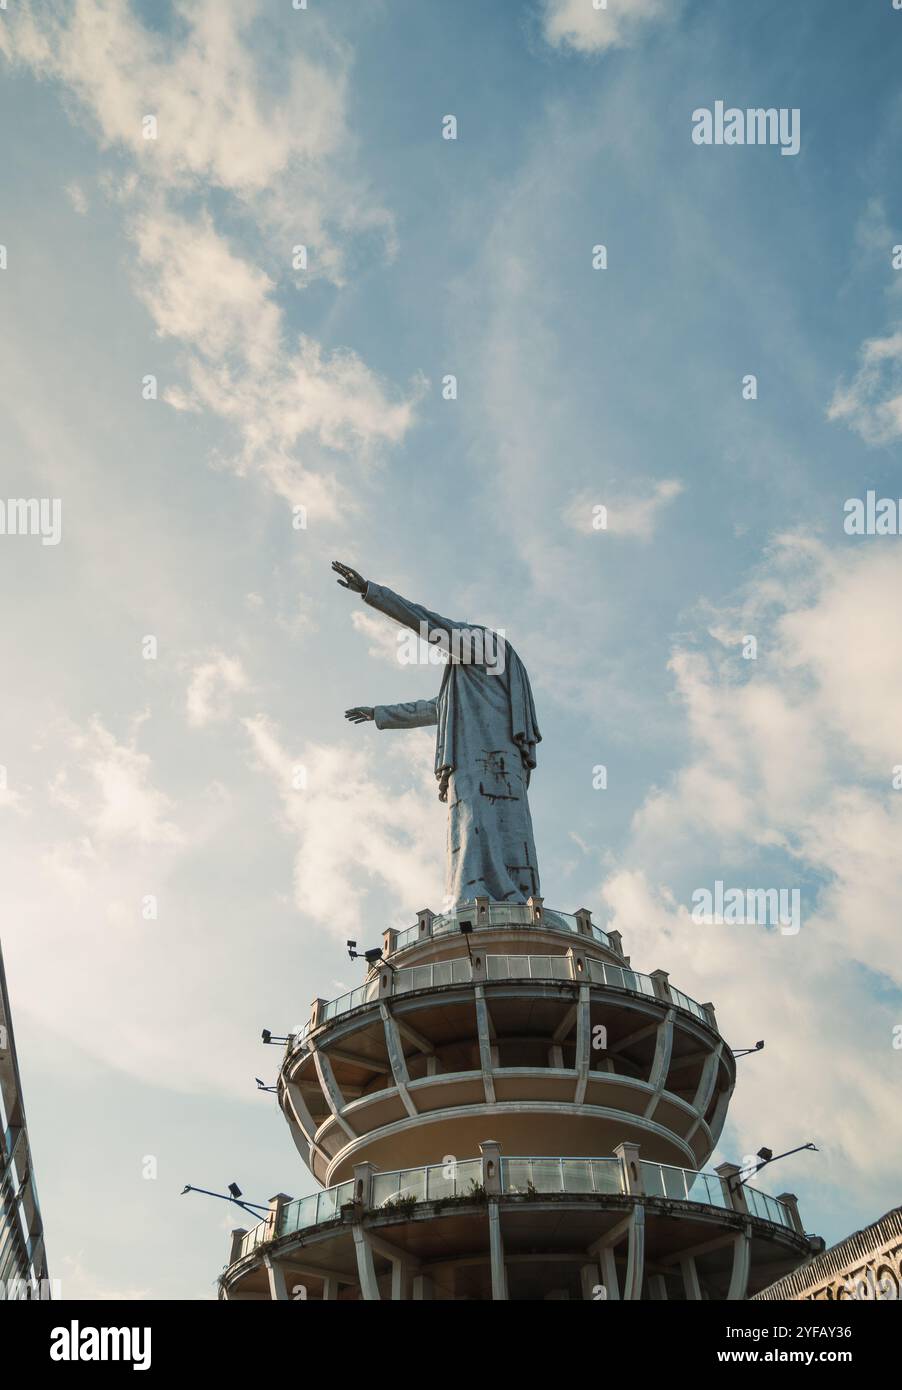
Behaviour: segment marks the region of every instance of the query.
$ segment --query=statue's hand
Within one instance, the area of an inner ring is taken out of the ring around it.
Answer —
[[[339,585],[360,593],[364,593],[368,583],[357,571],[335,560],[332,564],[332,570],[341,576],[338,580]]]
[[[370,707],[355,707],[345,711],[345,718],[356,724],[363,722],[374,720],[374,708]]]

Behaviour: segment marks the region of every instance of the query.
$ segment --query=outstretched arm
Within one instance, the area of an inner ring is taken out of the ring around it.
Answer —
[[[471,631],[468,624],[448,619],[418,604],[403,598],[388,588],[366,580],[357,572],[337,560],[331,567],[339,576],[338,582],[341,586],[361,594],[366,602],[401,624],[411,628],[419,633],[424,630],[430,634],[434,632],[450,633],[456,631],[463,634]]]
[[[437,698],[390,705],[375,706],[374,717],[377,729],[397,729],[423,727],[437,724]]]
[[[379,729],[393,729],[422,727],[437,724],[437,699],[433,699],[372,707],[354,707],[345,712],[345,718],[356,724],[364,722],[374,721]]]

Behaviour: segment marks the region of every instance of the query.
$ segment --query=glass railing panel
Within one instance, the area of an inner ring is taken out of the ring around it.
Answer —
[[[530,957],[525,955],[511,955],[506,958],[508,965],[508,974],[510,979],[529,979],[531,974],[530,967]]]
[[[413,1198],[418,1202],[426,1200],[426,1186],[427,1170],[424,1166],[416,1169],[401,1170],[399,1174],[399,1184],[398,1195],[399,1199],[408,1199]]]
[[[576,919],[573,915],[545,908],[543,912],[543,925],[549,929],[578,933],[579,928]]]
[[[724,1183],[720,1178],[711,1174],[687,1172],[686,1177],[688,1188],[688,1200],[702,1204],[716,1206],[725,1209],[731,1209],[732,1205]]]
[[[665,1195],[664,1179],[661,1165],[646,1161],[640,1161],[640,1165],[645,1193],[649,1196],[661,1197]]]
[[[426,1171],[426,1199],[432,1201],[454,1197],[456,1193],[455,1180],[457,1164],[448,1162],[448,1164],[431,1165]]]
[[[593,939],[611,949],[611,939],[605,931],[596,925],[592,924],[591,932]]]
[[[469,957],[465,956],[460,957],[456,957],[450,962],[451,966],[451,977],[453,983],[466,983],[471,979],[472,973]]]
[[[568,1158],[562,1160],[564,1190],[571,1193],[590,1193],[595,1190],[593,1178],[592,1159],[585,1159]]]
[[[603,984],[606,983],[605,970],[605,966],[603,962],[599,961],[594,958],[590,957],[587,962],[590,981]]]
[[[470,1194],[474,1184],[478,1186],[482,1186],[482,1160],[477,1158],[472,1160],[465,1160],[457,1163],[455,1173],[455,1196],[466,1196]]]
[[[591,1159],[592,1176],[594,1191],[605,1194],[621,1193],[623,1189],[623,1181],[622,1168],[619,1159],[613,1158]]]
[[[432,984],[435,986],[447,985],[452,983],[453,962],[449,960],[450,961],[436,962],[432,968],[433,970]]]
[[[491,926],[528,925],[531,920],[530,909],[524,904],[491,904],[489,910],[489,921]]]
[[[550,958],[550,969],[551,977],[557,979],[572,979],[569,959],[565,956],[554,956]]]
[[[510,962],[511,958],[503,955],[490,954],[485,957],[487,979],[505,979],[510,977]]]
[[[564,1181],[562,1159],[533,1159],[532,1164],[532,1182],[537,1192],[546,1193],[558,1193],[564,1191]]]
[[[526,958],[528,961],[528,972],[530,977],[538,979],[543,978],[549,978],[552,974],[551,956],[544,956],[537,955]]]
[[[665,1196],[671,1199],[684,1201],[688,1199],[687,1177],[683,1169],[670,1166],[662,1166],[661,1170]]]
[[[374,1175],[372,1187],[372,1202],[374,1207],[379,1207],[397,1197],[400,1191],[401,1175],[398,1171],[391,1173],[379,1173]]]
[[[502,1170],[502,1187],[505,1192],[516,1193],[525,1193],[532,1179],[532,1165],[530,1159],[508,1158],[502,1158],[501,1162]]]

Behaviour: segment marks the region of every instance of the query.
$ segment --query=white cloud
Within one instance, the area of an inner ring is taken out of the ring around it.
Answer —
[[[209,659],[198,664],[192,672],[186,699],[186,708],[189,725],[199,728],[226,718],[231,710],[231,694],[247,691],[250,687],[248,679],[240,660],[217,651]]]
[[[439,900],[438,876],[446,811],[438,801],[433,771],[434,743],[427,734],[408,733],[401,743],[387,738],[380,745],[380,755],[402,769],[405,790],[391,794],[384,771],[376,778],[370,774],[372,751],[364,744],[356,750],[344,745],[308,744],[299,757],[291,757],[281,744],[276,729],[265,715],[243,720],[257,764],[271,777],[281,799],[283,829],[297,841],[294,871],[294,895],[297,908],[341,937],[362,925],[362,904],[369,880],[386,886],[398,908],[412,914],[426,902]],[[296,790],[294,773],[302,767],[304,785]],[[376,736],[373,725],[364,725],[357,733]]]
[[[648,541],[654,535],[661,513],[684,491],[682,481],[670,479],[651,484],[644,493],[626,493],[618,495],[616,490],[602,489],[595,493],[583,493],[572,501],[563,513],[563,519],[574,529],[586,534],[601,532]],[[594,522],[599,505],[606,508],[605,527],[595,527]]]
[[[80,185],[72,181],[66,186],[65,191],[75,212],[81,216],[86,215],[88,210],[88,203],[86,195]]]
[[[669,787],[653,790],[635,817],[631,845],[601,891],[641,968],[664,967],[678,986],[716,1005],[727,1036],[744,1045],[763,1035],[774,1046],[743,1072],[732,1115],[746,1150],[763,1142],[825,1141],[827,1181],[843,1185],[852,1164],[883,1201],[902,1134],[902,1117],[886,1106],[898,1069],[891,1033],[898,1012],[872,992],[875,975],[902,989],[902,956],[896,909],[902,890],[902,792],[892,790],[892,768],[902,760],[897,694],[902,680],[902,632],[895,617],[902,602],[902,558],[876,547],[832,552],[802,536],[779,541],[736,612],[725,612],[716,626],[722,639],[739,630],[759,635],[758,661],[743,661],[738,645],[707,654],[679,649],[670,663],[688,718],[688,761]],[[688,874],[709,889],[718,876],[730,886],[781,887],[805,882],[801,931],[796,938],[755,926],[696,925],[667,882]],[[746,863],[737,877],[721,866]]]
[[[664,0],[604,0],[603,6],[596,7],[591,0],[545,0],[543,20],[545,39],[554,46],[571,48],[582,53],[596,53],[635,42],[645,22],[661,17],[665,12]]]
[[[140,752],[133,742],[119,743],[97,717],[84,729],[69,725],[67,756],[50,787],[51,802],[79,815],[95,837],[101,842],[128,841],[146,845],[177,845],[183,842],[183,832],[170,818],[172,808],[168,797],[151,783],[151,762],[148,755]]]
[[[349,238],[378,231],[390,256],[395,248],[391,219],[355,168],[355,143],[346,119],[348,57],[314,15],[294,15],[304,27],[290,45],[258,0],[176,0],[174,30],[165,34],[145,28],[127,5],[78,0],[73,4],[23,8],[0,32],[0,47],[8,58],[61,85],[77,113],[95,127],[102,146],[131,156],[132,170],[106,185],[123,204],[137,253],[137,290],[160,334],[183,345],[186,382],[165,384],[162,397],[176,409],[210,412],[234,432],[239,443],[219,459],[243,474],[255,474],[280,496],[330,520],[353,508],[354,490],[336,476],[339,461],[367,468],[382,446],[398,444],[410,426],[423,383],[417,379],[406,395],[391,392],[352,350],[327,351],[307,333],[287,335],[277,296],[283,277],[293,293],[318,275],[343,284],[343,260]],[[227,240],[205,200],[216,190],[227,194],[231,236]],[[300,281],[290,259],[295,245],[308,247],[308,267]],[[256,264],[241,255],[236,240],[244,234],[253,245]],[[145,117],[156,120],[155,138],[145,139]]]
[[[351,622],[355,630],[366,638],[369,643],[368,652],[369,656],[396,666],[399,664],[399,630],[395,625],[391,625],[367,612],[356,610],[351,612]],[[418,641],[418,645],[428,652],[427,645]],[[401,635],[406,639],[410,634],[405,632]]]
[[[859,350],[859,367],[849,383],[837,385],[827,413],[828,420],[843,420],[869,444],[887,444],[902,437],[902,331],[897,331],[885,337],[866,340]]]

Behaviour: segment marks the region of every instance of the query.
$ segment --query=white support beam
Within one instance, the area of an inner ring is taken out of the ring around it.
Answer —
[[[329,1057],[316,1048],[313,1052],[314,1062],[321,1085],[333,1116],[348,1138],[353,1140],[358,1137],[356,1130],[343,1118],[342,1112],[346,1103],[340,1088],[337,1084]]]
[[[687,1301],[701,1301],[702,1296],[695,1259],[690,1253],[680,1258],[679,1263],[683,1280],[685,1297]]]
[[[291,1301],[286,1282],[283,1266],[272,1259],[271,1255],[265,1253],[263,1261],[267,1272],[271,1301]]]
[[[365,1301],[380,1301],[380,1296],[373,1258],[373,1251],[366,1231],[359,1225],[354,1225],[353,1232],[357,1262],[359,1280],[362,1296]]]
[[[733,1263],[729,1288],[726,1297],[727,1301],[745,1301],[747,1297],[750,1266],[751,1238],[751,1227],[747,1226],[734,1237]]]
[[[648,1081],[653,1091],[644,1112],[645,1118],[652,1118],[665,1089],[672,1054],[674,1009],[669,1008],[657,1030],[655,1051]]]
[[[507,1279],[504,1258],[504,1248],[498,1201],[491,1201],[488,1206],[490,1255],[491,1267],[492,1301],[507,1301],[508,1297]]]
[[[492,1052],[492,1030],[491,1021],[485,998],[484,989],[481,984],[476,984],[474,988],[480,1060],[485,1098],[488,1103],[494,1104],[496,1099],[494,1090]]]
[[[623,1301],[637,1301],[641,1299],[644,1270],[645,1246],[645,1207],[637,1204],[631,1214],[628,1241],[627,1269],[624,1284]]]
[[[409,1093],[410,1078],[402,1043],[396,1022],[386,1003],[380,1002],[380,1010],[388,1054],[395,1084],[408,1116],[415,1117],[418,1113],[417,1108]]]
[[[574,1095],[574,1104],[584,1104],[591,1063],[591,1040],[590,987],[588,983],[580,983],[578,1002],[575,1007],[577,1019],[576,1058],[577,1080]]]

